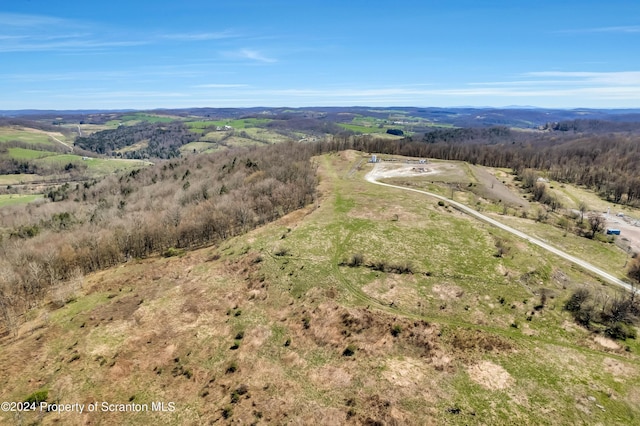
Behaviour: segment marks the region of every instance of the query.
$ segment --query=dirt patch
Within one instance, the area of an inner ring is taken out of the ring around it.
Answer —
[[[638,372],[637,369],[632,367],[628,364],[623,363],[617,360],[610,358],[605,358],[603,361],[604,370],[608,373],[614,376],[617,382],[622,382],[627,380],[631,377],[636,376]]]
[[[489,390],[500,390],[508,388],[513,385],[514,380],[508,372],[502,367],[489,361],[484,361],[477,364],[470,366],[467,371],[471,380],[483,387]]]
[[[444,284],[435,284],[432,288],[433,293],[435,293],[440,299],[445,300],[451,300],[459,298],[463,296],[464,292],[462,288],[456,285],[443,283]]]
[[[509,272],[507,268],[501,263],[496,266],[496,270],[500,275],[504,276],[508,276]]]
[[[405,387],[409,387],[418,386],[424,380],[425,376],[424,367],[423,363],[415,359],[408,358],[403,360],[389,360],[386,365],[387,369],[383,373],[383,377],[396,386]]]
[[[137,294],[131,295],[116,299],[114,302],[98,306],[88,314],[88,319],[84,325],[88,327],[94,326],[105,322],[109,322],[121,320],[130,320],[143,302],[144,298]]]
[[[561,324],[561,328],[566,331],[570,332],[574,332],[582,329],[581,328],[581,327],[572,322],[566,321],[566,320]]]
[[[376,163],[371,171],[367,174],[366,179],[370,181],[389,178],[400,177],[413,177],[424,176],[441,173],[449,169],[455,168],[455,165],[446,163],[434,163],[415,165],[417,164],[389,163]]]
[[[252,349],[256,349],[262,346],[267,340],[271,335],[271,330],[268,328],[263,326],[259,326],[255,328],[248,331],[245,336],[245,343],[247,347]]]
[[[310,373],[310,379],[319,386],[326,389],[344,388],[350,386],[353,377],[346,371],[344,369],[332,366],[325,366],[320,368],[319,368]]]
[[[493,200],[499,200],[508,205],[513,205],[523,207],[525,208],[529,206],[528,202],[510,189],[487,170],[481,167],[470,165],[472,171],[481,186],[480,195]]]
[[[341,158],[345,160],[350,162],[356,160],[357,158],[362,156],[362,153],[352,150],[346,150],[344,151],[340,151],[339,154]]]
[[[608,349],[618,350],[621,348],[619,344],[612,340],[604,337],[602,336],[596,336],[592,339],[600,345]]]
[[[413,305],[419,297],[414,285],[415,279],[393,275],[390,274],[382,278],[378,279],[363,287],[363,291],[367,294],[388,304],[394,303],[394,305],[409,306]]]

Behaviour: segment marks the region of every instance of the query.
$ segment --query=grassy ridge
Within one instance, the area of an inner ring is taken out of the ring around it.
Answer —
[[[17,339],[5,340],[0,348],[1,400],[19,400],[41,388],[47,388],[51,399],[66,403],[87,400],[147,403],[158,400],[177,402],[174,413],[98,413],[88,415],[92,422],[120,424],[249,423],[400,424],[634,424],[639,420],[640,348],[635,341],[623,342],[629,349],[602,346],[589,332],[575,325],[561,306],[571,289],[587,285],[606,291],[606,287],[560,259],[421,195],[368,184],[362,179],[369,167],[354,151],[316,157],[320,170],[320,201],[273,223],[221,244],[176,256],[132,261],[123,266],[88,276],[75,295],[58,308],[47,306],[31,312]],[[371,269],[374,262],[410,263],[413,273],[401,274]],[[78,424],[88,419],[79,415],[46,413],[42,421]],[[507,256],[495,256],[497,239],[512,247]],[[364,263],[353,267],[343,265],[356,253],[363,253]],[[23,363],[17,355],[27,351],[35,362]],[[539,310],[541,289],[547,289],[549,297]],[[25,422],[36,420],[29,412],[20,417]]]

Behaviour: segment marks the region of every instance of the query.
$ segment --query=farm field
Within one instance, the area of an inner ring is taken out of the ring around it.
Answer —
[[[0,194],[0,208],[8,206],[16,205],[29,203],[38,199],[42,199],[42,194]]]
[[[0,185],[11,185],[30,182],[38,179],[39,177],[35,175],[31,174],[8,174],[6,175],[0,175]]]
[[[50,151],[43,151],[33,150],[21,148],[8,148],[8,156],[15,159],[20,160],[30,160],[52,156],[58,154]]]
[[[42,145],[60,145],[51,138],[53,136],[65,142],[66,138],[62,133],[53,133],[41,131],[36,129],[5,127],[0,127],[0,143],[4,142],[13,141],[13,140],[28,143],[32,143]]]

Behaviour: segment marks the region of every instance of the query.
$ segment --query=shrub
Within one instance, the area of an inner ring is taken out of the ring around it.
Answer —
[[[398,323],[391,328],[391,332],[392,336],[396,337],[399,336],[402,331],[402,328]]]
[[[586,289],[582,288],[577,290],[571,295],[569,299],[565,304],[564,309],[570,312],[578,312],[581,308],[584,303],[590,298],[590,292]]]
[[[229,374],[236,372],[238,370],[238,366],[236,362],[234,361],[232,361],[229,365],[226,370],[226,373]]]
[[[289,254],[289,250],[288,249],[284,247],[279,247],[274,254],[279,257],[285,256]]]
[[[606,328],[605,333],[608,336],[614,339],[625,340],[628,338],[634,339],[637,337],[637,333],[634,327],[621,322],[617,322]]]
[[[346,264],[349,266],[352,267],[358,267],[364,264],[364,258],[363,254],[359,253],[357,253],[352,256],[350,261]]]
[[[343,356],[347,356],[350,357],[354,355],[356,350],[356,349],[355,345],[351,344],[349,344],[344,350],[342,354]]]
[[[222,416],[225,420],[226,419],[230,418],[233,414],[233,410],[231,406],[227,406],[222,409]]]
[[[26,397],[27,398],[23,401],[30,404],[39,404],[42,402],[46,401],[48,397],[48,390],[44,389],[45,390],[40,390],[33,393]]]
[[[396,264],[392,264],[387,267],[387,271],[390,272],[398,274],[412,274],[414,273],[413,268],[414,270],[413,265],[409,262],[404,262],[406,263]]]
[[[167,258],[182,255],[185,253],[185,250],[172,247],[170,247],[163,252],[163,256]]]

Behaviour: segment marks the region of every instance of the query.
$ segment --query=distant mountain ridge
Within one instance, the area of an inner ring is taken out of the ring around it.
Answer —
[[[352,107],[316,107],[294,108],[281,107],[277,108],[267,107],[237,108],[192,108],[170,109],[140,110],[146,112],[162,115],[228,118],[259,115],[267,117],[282,116],[311,116],[315,118],[325,118],[329,121],[345,122],[357,115],[387,117],[393,114],[409,117],[418,117],[438,123],[462,127],[473,127],[504,126],[522,128],[537,128],[550,123],[577,120],[598,120],[635,123],[640,122],[640,109],[553,109],[529,107],[485,108],[458,107],[454,108],[428,107],[378,107],[354,106]],[[0,111],[0,117],[25,118],[40,120],[63,118],[72,121],[80,121],[103,114],[115,114],[139,111],[130,109],[114,110],[93,110],[8,110]]]

